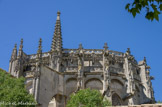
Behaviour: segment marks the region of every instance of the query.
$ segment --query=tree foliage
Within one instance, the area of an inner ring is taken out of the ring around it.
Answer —
[[[161,14],[162,8],[162,0],[133,0],[133,1],[132,3],[128,3],[125,7],[125,9],[133,15],[133,17],[134,17],[141,12],[142,9],[145,9],[146,13],[145,18],[152,21],[155,19],[155,20],[159,21],[159,15]]]
[[[72,94],[70,97],[70,99],[67,104],[67,107],[102,107],[111,106],[111,104],[108,100],[103,98],[102,94],[97,90],[83,89],[85,90],[81,90],[76,93],[77,94]]]
[[[159,100],[159,101],[156,102],[162,104],[162,101]]]
[[[34,103],[35,105],[36,103],[32,95],[28,94],[27,90],[25,88],[25,83],[24,85],[25,79],[23,77],[19,78],[18,79],[12,76],[8,73],[5,71],[1,69],[0,70],[0,105],[1,107],[5,106],[10,107],[10,106],[15,105],[17,107],[22,107],[22,104],[25,107],[32,107],[32,106],[34,107]]]

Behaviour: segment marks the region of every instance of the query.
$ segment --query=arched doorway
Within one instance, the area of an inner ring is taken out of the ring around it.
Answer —
[[[120,97],[116,94],[116,93],[112,95],[112,105],[114,106],[118,106],[122,105],[122,101]]]

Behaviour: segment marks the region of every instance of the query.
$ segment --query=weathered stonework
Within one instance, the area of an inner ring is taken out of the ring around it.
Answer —
[[[154,103],[154,94],[151,81],[154,78],[149,75],[149,71],[150,67],[146,64],[146,58],[138,63],[131,54],[129,47],[125,53],[114,51],[108,49],[107,43],[105,43],[103,49],[84,49],[81,44],[80,44],[78,49],[68,49],[62,48],[62,37],[61,33],[60,12],[58,12],[57,17],[54,34],[52,42],[51,50],[48,52],[42,52],[42,41],[40,38],[37,54],[28,55],[23,52],[23,39],[21,42],[19,50],[17,56],[17,46],[14,47],[10,62],[9,71],[12,75],[18,78],[23,75],[26,79],[25,83],[30,94],[33,94],[36,100],[40,106],[45,107],[53,105],[56,107],[65,107],[70,94],[76,92],[81,89],[90,88],[99,90],[103,95],[111,101],[113,105],[136,105],[146,103]],[[49,101],[54,102],[49,105]]]

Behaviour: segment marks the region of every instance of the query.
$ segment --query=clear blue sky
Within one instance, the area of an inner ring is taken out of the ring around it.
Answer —
[[[63,38],[63,48],[78,48],[78,44],[82,43],[84,48],[96,48],[102,49],[105,42],[107,42],[110,50],[125,52],[128,47],[130,48],[132,53],[138,61],[143,60],[143,57],[146,56],[148,65],[152,66],[151,67],[151,75],[155,77],[153,84],[155,95],[156,100],[162,100],[162,14],[160,17],[160,22],[155,21],[151,22],[145,19],[143,12],[134,19],[125,9],[125,4],[131,0],[0,0],[0,67],[6,70],[8,70],[11,53],[15,43],[20,44],[20,39],[23,38],[24,40],[24,52],[28,54],[36,53],[38,45],[39,38],[41,37],[43,40],[43,51],[45,52],[50,50],[51,44],[57,12],[59,9],[61,12],[62,32]]]

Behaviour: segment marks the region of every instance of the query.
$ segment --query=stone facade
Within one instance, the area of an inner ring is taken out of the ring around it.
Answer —
[[[54,34],[52,42],[51,50],[48,52],[42,52],[42,39],[39,40],[39,46],[38,50],[36,54],[28,55],[23,51],[23,38],[17,53],[17,45],[14,47],[11,58],[10,62],[9,71],[12,75],[18,78],[23,75],[26,79],[26,87],[29,93],[34,95],[34,97],[40,106],[45,107],[50,106],[49,101],[53,102],[52,104],[56,107],[65,107],[66,103],[69,98],[70,94],[74,93],[81,89],[90,88],[99,90],[103,95],[111,101],[113,105],[136,105],[146,103],[154,103],[154,94],[151,81],[153,77],[149,75],[150,69],[146,62],[146,57],[138,63],[131,54],[129,47],[125,53],[114,51],[108,49],[107,43],[105,43],[103,49],[84,49],[81,43],[77,49],[66,49],[62,47],[62,36],[61,31],[60,12],[58,12],[57,17]]]

